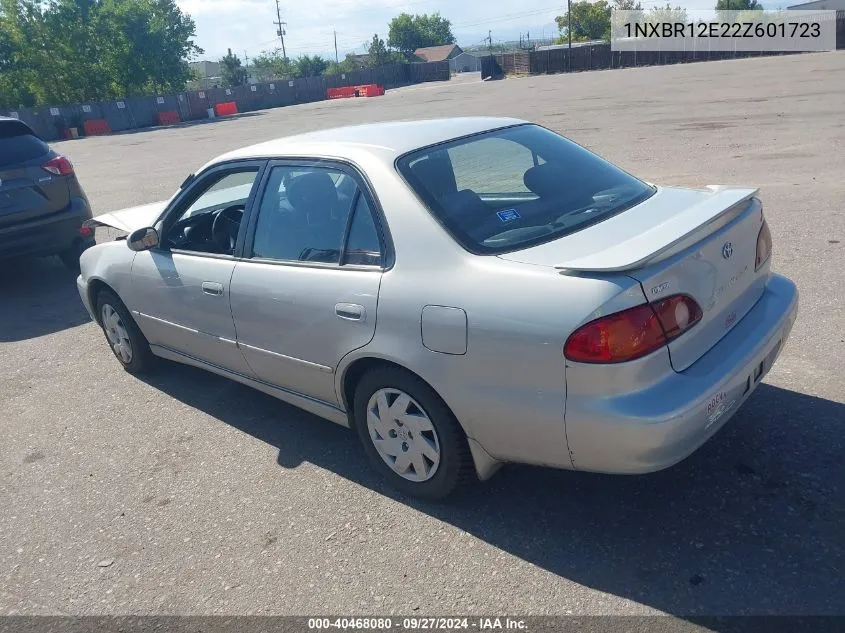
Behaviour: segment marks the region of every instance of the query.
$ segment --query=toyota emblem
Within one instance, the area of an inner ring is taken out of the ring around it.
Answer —
[[[732,256],[733,252],[733,247],[731,242],[726,242],[722,248],[722,255],[724,259],[728,259]]]

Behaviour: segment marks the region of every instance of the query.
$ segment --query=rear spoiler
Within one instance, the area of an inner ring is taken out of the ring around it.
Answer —
[[[0,138],[7,138],[24,135],[32,135],[37,136],[30,126],[18,119],[6,117],[0,117]]]
[[[704,228],[708,235],[720,227],[714,225],[728,213],[738,214],[747,208],[747,203],[758,193],[759,189],[726,187],[709,185],[713,195],[699,203],[681,210],[666,221],[644,232],[636,234],[625,240],[608,245],[604,248],[586,256],[555,264],[555,268],[560,270],[592,272],[618,272],[639,268],[659,257],[667,257],[694,234],[697,240],[705,236],[700,234]]]

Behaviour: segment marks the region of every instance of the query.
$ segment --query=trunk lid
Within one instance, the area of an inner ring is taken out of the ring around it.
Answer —
[[[70,204],[70,193],[66,177],[54,175],[42,168],[43,164],[56,156],[45,142],[36,136],[30,128],[18,120],[0,117],[0,227],[27,222],[65,209]]]
[[[762,208],[754,189],[711,187],[704,191],[664,188],[638,206],[578,232],[546,244],[501,256],[505,259],[538,265],[547,265],[566,271],[585,273],[624,273],[640,282],[647,302],[653,303],[675,294],[690,295],[701,307],[703,319],[668,345],[672,366],[677,371],[683,371],[709,350],[738,323],[762,295],[768,270],[768,263],[755,273],[756,242],[762,222]]]
[[[0,226],[4,226],[31,221],[43,216],[58,212],[66,208],[70,202],[70,194],[66,176],[55,176],[40,167],[52,157],[49,152],[38,158],[17,164],[0,166]]]

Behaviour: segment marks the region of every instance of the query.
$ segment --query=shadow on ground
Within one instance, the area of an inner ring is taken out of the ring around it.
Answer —
[[[498,548],[569,580],[667,612],[684,616],[724,614],[840,614],[845,611],[842,566],[845,472],[842,465],[842,435],[845,405],[763,384],[727,427],[690,459],[666,471],[647,476],[617,477],[514,466],[505,467],[491,481],[474,487],[446,505],[425,504],[396,495],[371,471],[353,433],[248,388],[190,367],[166,363],[146,381],[168,394],[278,449],[278,464],[287,470],[307,461],[457,527]]]
[[[3,262],[4,273],[0,279],[0,343],[25,340],[64,330],[85,323],[90,319],[79,297],[75,281],[78,274],[66,268],[57,257],[21,259]]]

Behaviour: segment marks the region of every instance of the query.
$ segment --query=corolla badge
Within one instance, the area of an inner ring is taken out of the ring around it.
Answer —
[[[728,259],[732,256],[733,252],[733,247],[731,242],[726,242],[722,248],[722,255],[724,259]]]

